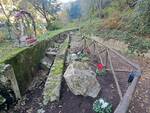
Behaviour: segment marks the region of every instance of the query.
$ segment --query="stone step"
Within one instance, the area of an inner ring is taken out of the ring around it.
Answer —
[[[50,58],[45,56],[41,61],[40,67],[44,70],[46,71],[50,71],[49,70],[51,67],[53,63],[54,59],[55,58],[51,59]]]
[[[45,55],[51,59],[53,59],[58,53],[58,48],[48,48],[48,49],[45,54]]]

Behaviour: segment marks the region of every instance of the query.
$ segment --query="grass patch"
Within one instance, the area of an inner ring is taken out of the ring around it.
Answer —
[[[2,63],[7,59],[9,59],[14,56],[18,53],[24,50],[25,48],[14,47],[12,43],[8,42],[2,42],[4,43],[0,43],[0,63]]]
[[[49,31],[44,34],[42,34],[42,35],[38,37],[38,41],[41,41],[53,38],[55,36],[66,31],[72,30],[77,28],[75,27],[72,28],[60,29],[59,30]]]
[[[17,56],[15,55],[23,51],[27,48],[29,47],[18,48],[20,47],[16,47],[12,44],[14,43],[6,42],[2,42],[4,43],[0,43],[0,64],[5,62],[6,60],[10,59],[15,56]],[[39,43],[44,40],[48,40],[59,34],[64,32],[67,31],[72,30],[77,28],[75,27],[71,28],[62,29],[53,31],[51,31],[47,32],[38,37],[38,43]]]

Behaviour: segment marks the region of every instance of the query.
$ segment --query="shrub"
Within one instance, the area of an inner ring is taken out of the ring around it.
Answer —
[[[90,19],[85,21],[84,24],[83,24],[79,26],[83,26],[81,28],[81,32],[84,34],[91,35],[92,34],[96,34],[97,32],[101,27],[100,28],[102,21],[100,19],[95,17],[96,18],[94,18],[90,20]]]
[[[137,4],[135,8],[133,13],[132,14],[130,18],[129,25],[130,30],[133,32],[141,33],[142,34],[147,33],[145,34],[150,34],[150,0],[140,0]]]
[[[137,36],[127,32],[127,31],[122,32],[122,31],[114,29],[115,30],[107,30],[99,32],[99,34],[98,34],[100,37],[106,39],[104,40],[114,39],[118,40],[123,41],[127,44],[128,44],[128,48],[131,53],[138,53],[139,55],[145,53],[147,53],[150,49],[150,41],[145,39],[142,37]]]
[[[50,31],[55,30],[62,28],[62,23],[58,22],[59,21],[55,21],[51,23],[49,23],[46,27],[46,29]]]
[[[118,29],[120,27],[121,23],[121,18],[119,14],[113,13],[115,14],[111,14],[113,15],[107,19],[105,19],[103,24],[103,28],[110,29]]]

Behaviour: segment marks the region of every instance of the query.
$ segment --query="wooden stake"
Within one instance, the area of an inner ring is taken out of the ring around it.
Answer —
[[[94,53],[95,54],[96,45],[94,41],[93,45]]]
[[[105,66],[107,69],[108,59],[108,48],[106,51],[106,55]]]
[[[115,73],[112,62],[111,57],[109,51],[110,50],[107,50],[108,54],[108,58],[109,60],[112,73],[116,84],[119,96],[120,96],[120,100],[122,100],[122,96],[123,98],[122,94],[118,81],[118,80]]]
[[[95,43],[95,50],[97,51],[99,59],[100,59],[102,65],[103,64],[104,66],[103,58],[102,60],[101,53],[102,53],[107,50],[105,49],[99,52],[98,49],[98,48]]]
[[[101,62],[101,64],[103,64],[104,65],[101,55],[98,53],[99,58]]]

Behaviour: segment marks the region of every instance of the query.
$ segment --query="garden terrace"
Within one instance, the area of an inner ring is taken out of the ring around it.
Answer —
[[[62,59],[60,60],[59,54],[57,55],[56,56],[54,62],[50,71],[48,75],[47,74],[43,74],[43,70],[39,70],[36,75],[41,75],[38,77],[43,77],[43,79],[37,79],[34,86],[27,92],[25,93],[25,97],[26,97],[24,101],[21,101],[21,103],[26,103],[21,105],[18,109],[14,109],[14,112],[25,112],[29,110],[32,112],[42,111],[46,113],[56,113],[60,112],[65,113],[78,113],[82,112],[91,113],[95,113],[92,109],[92,105],[95,100],[100,98],[104,98],[107,102],[111,103],[113,107],[112,109],[114,113],[126,113],[128,109],[132,96],[134,93],[136,85],[140,77],[140,75],[135,77],[134,78],[133,80],[129,85],[128,80],[128,74],[133,71],[137,71],[141,74],[140,67],[136,64],[135,64],[126,58],[118,52],[117,51],[106,46],[100,43],[96,37],[87,38],[87,37],[79,35],[78,32],[71,32],[70,34],[69,32],[70,41],[70,45],[68,49],[67,56],[63,57],[60,55]],[[68,65],[68,60],[67,62],[66,58],[69,54],[77,52],[88,48],[90,52],[88,59],[82,59],[83,61],[88,63],[91,69],[95,72],[97,67],[97,63],[101,63],[102,64],[106,67],[107,73],[105,76],[97,76],[97,79],[101,86],[101,90],[96,98],[87,97],[74,95],[69,89],[68,84],[67,86],[66,82],[62,76],[64,72]],[[59,94],[54,99],[58,101],[50,102],[54,100],[51,97],[55,96],[50,92],[54,90]],[[48,99],[44,105],[43,101],[43,96],[45,96],[43,92],[47,92],[46,99]],[[58,84],[54,84],[53,77],[60,82],[55,82]],[[65,43],[60,47],[65,48],[67,47]],[[66,67],[62,71],[63,66],[67,66]],[[60,52],[64,52],[60,48]],[[50,87],[54,85],[57,87]],[[65,62],[65,65],[61,65]],[[58,64],[61,62],[60,66]],[[60,79],[58,79],[59,75]]]

